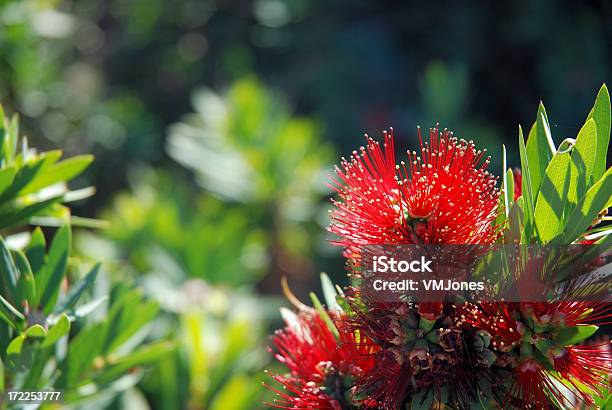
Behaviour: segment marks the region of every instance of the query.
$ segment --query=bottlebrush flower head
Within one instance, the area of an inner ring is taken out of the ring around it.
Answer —
[[[520,362],[516,368],[512,385],[508,392],[507,399],[513,408],[530,408],[538,410],[545,410],[550,408],[550,402],[554,403],[559,408],[581,408],[585,406],[593,407],[595,403],[594,396],[601,396],[601,391],[607,391],[610,386],[609,377],[612,370],[612,353],[609,342],[591,346],[583,345],[552,349],[548,356],[552,363],[552,368],[533,358],[528,358]]]
[[[562,407],[581,403],[589,406],[593,404],[592,396],[609,387],[608,377],[612,368],[612,356],[609,342],[602,342],[592,346],[574,345],[577,336],[583,332],[585,338],[597,329],[587,323],[604,323],[610,316],[611,303],[564,302],[531,302],[515,303],[489,302],[473,306],[467,305],[461,308],[461,323],[470,326],[474,329],[486,330],[491,337],[493,351],[498,355],[493,367],[513,370],[512,384],[506,393],[506,398],[514,408],[523,408],[530,403],[534,409],[548,409],[551,400]],[[559,389],[559,383],[570,385],[572,389]]]
[[[355,286],[337,294],[331,282],[324,286],[327,304],[346,313],[320,316],[325,311],[307,308],[274,337],[278,360],[287,365],[289,374],[274,377],[284,388],[274,406],[293,409],[361,409],[396,410],[412,408],[442,409],[497,408],[511,409],[592,408],[610,389],[612,358],[610,340],[589,341],[601,325],[611,324],[612,308],[608,298],[573,299],[583,287],[590,292],[598,282],[591,282],[581,272],[569,268],[559,292],[542,293],[521,269],[509,271],[520,299],[506,302],[497,288],[470,303],[455,295],[443,295],[440,300],[384,302],[369,298]],[[334,243],[343,247],[356,283],[365,277],[362,261],[367,255],[366,245],[452,244],[513,246],[555,244],[592,244],[606,251],[608,229],[593,227],[601,222],[608,201],[611,173],[598,143],[607,141],[610,125],[610,98],[604,85],[587,121],[568,151],[555,149],[543,104],[526,143],[519,131],[521,168],[527,178],[523,182],[520,170],[506,174],[515,196],[499,198],[495,178],[486,170],[489,160],[469,142],[457,139],[447,130],[431,129],[428,141],[424,142],[419,132],[420,150],[408,152],[404,161],[397,162],[392,132],[385,132],[381,143],[368,137],[366,145],[342,161],[331,184],[339,195],[332,211],[329,230],[339,237]],[[577,203],[546,203],[559,169],[566,172],[564,180]],[[530,272],[547,271],[547,277],[554,278],[555,264],[543,264],[528,253]],[[599,257],[587,267],[597,269],[607,261]],[[492,273],[485,264],[481,273],[489,280]],[[497,210],[500,198],[512,208]],[[555,253],[554,260],[565,261]]]
[[[393,131],[385,132],[382,144],[368,137],[366,146],[353,153],[350,160],[342,159],[340,166],[336,168],[336,177],[332,179],[332,187],[339,193],[339,201],[334,202],[335,207],[331,215],[332,223],[329,230],[342,238],[334,243],[348,249],[347,256],[358,246],[370,244],[400,244],[423,243],[469,244],[492,243],[497,236],[497,230],[493,223],[497,212],[498,192],[495,187],[496,179],[486,170],[490,158],[484,158],[485,151],[477,150],[472,142],[457,139],[449,130],[440,131],[437,127],[430,130],[429,141],[423,142],[419,128],[420,151],[407,151],[407,160],[396,163],[394,148]]]
[[[277,360],[287,366],[289,373],[285,375],[276,375],[272,377],[283,386],[284,391],[272,388],[279,396],[271,405],[278,408],[295,409],[310,409],[333,410],[370,408],[375,404],[356,395],[355,382],[359,378],[373,366],[373,354],[376,348],[357,332],[350,330],[345,324],[342,315],[329,313],[332,320],[332,325],[338,330],[336,335],[317,311],[312,310],[293,316],[284,329],[277,331],[273,337]]]
[[[491,339],[487,332],[462,328],[455,306],[449,303],[428,302],[417,304],[400,302],[390,303],[379,303],[359,307],[357,301],[349,300],[354,314],[350,319],[350,324],[379,347],[372,367],[365,373],[358,391],[366,392],[376,401],[381,403],[379,409],[394,410],[402,408],[412,400],[418,400],[418,394],[431,391],[436,400],[440,402],[448,401],[461,408],[477,398],[473,395],[482,381],[492,379],[490,368],[496,357],[489,348]]]

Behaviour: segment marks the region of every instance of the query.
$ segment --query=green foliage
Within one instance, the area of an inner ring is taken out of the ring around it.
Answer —
[[[549,242],[557,235],[561,220],[561,216],[556,210],[565,208],[565,203],[567,199],[570,182],[570,151],[568,147],[561,146],[559,150],[553,156],[546,168],[541,186],[541,193],[538,197],[534,212],[534,217],[537,231],[539,232],[541,240],[545,243]]]
[[[256,300],[245,294],[234,294],[210,288],[202,296],[208,298],[208,303],[201,307],[191,306],[177,315],[178,326],[173,332],[178,348],[177,353],[167,357],[143,382],[143,388],[150,392],[154,401],[160,404],[160,409],[197,408],[225,410],[231,408],[249,410],[261,407],[261,388],[262,376],[257,374],[265,362],[265,353],[262,347],[261,339],[263,331],[261,316],[261,308]],[[192,282],[190,291],[192,298],[198,286],[197,282]]]
[[[90,298],[101,265],[95,265],[80,278],[70,274],[69,256],[71,249],[70,228],[64,225],[56,233],[46,253],[43,232],[37,227],[24,251],[9,249],[4,241],[0,238],[0,303],[0,345],[6,347],[0,350],[0,360],[4,364],[3,385],[14,390],[31,390],[52,388],[64,390],[66,402],[78,401],[94,395],[120,381],[128,371],[154,362],[173,349],[169,342],[158,342],[141,347],[137,347],[143,336],[144,327],[151,321],[157,312],[156,304],[143,300],[141,292],[124,285],[115,288],[105,309],[106,297],[95,299]],[[95,321],[88,318],[95,313],[103,313],[102,319]],[[130,345],[130,350],[121,348]]]
[[[0,229],[12,231],[27,223],[59,226],[49,245],[41,228],[18,234],[29,239],[24,245],[14,245],[14,237],[0,237],[0,388],[16,390],[62,389],[66,403],[99,403],[100,396],[116,396],[117,385],[123,389],[139,380],[142,374],[141,368],[146,364],[154,363],[173,349],[172,343],[163,340],[140,346],[147,335],[147,326],[157,313],[157,305],[144,299],[140,291],[127,285],[114,286],[109,300],[95,284],[101,269],[98,263],[84,272],[82,263],[72,257],[72,235],[69,222],[81,223],[91,221],[73,217],[64,203],[89,196],[94,190],[69,191],[66,183],[81,174],[93,161],[90,155],[77,156],[61,161],[62,152],[57,150],[39,153],[28,147],[27,140],[19,141],[18,119],[14,115],[9,121],[0,108]]]
[[[262,297],[254,298],[250,287],[266,272],[287,270],[287,266],[300,266],[310,251],[310,236],[320,229],[313,224],[323,192],[316,189],[323,184],[320,177],[329,156],[329,147],[320,142],[317,126],[310,120],[292,117],[282,99],[251,78],[235,83],[223,98],[203,91],[193,98],[198,113],[186,116],[183,122],[172,127],[169,132],[168,150],[177,161],[194,171],[198,187],[181,181],[182,174],[156,171],[135,167],[130,172],[131,189],[118,195],[101,216],[109,222],[108,229],[95,233],[81,233],[77,239],[78,248],[87,255],[120,257],[121,262],[112,276],[118,279],[134,272],[149,296],[161,305],[162,311],[151,324],[152,332],[176,341],[177,351],[161,360],[159,365],[138,386],[151,402],[158,403],[160,408],[196,408],[227,409],[230,396],[232,408],[249,410],[261,406],[261,372],[266,356],[263,350],[262,327],[273,317],[279,303]],[[125,392],[114,403],[135,400],[133,395]]]
[[[291,116],[283,100],[265,88],[251,77],[235,83],[223,98],[209,90],[203,89],[193,94],[193,103],[196,113],[185,116],[183,121],[172,126],[169,131],[168,151],[173,158],[196,173],[198,183],[207,190],[225,199],[242,202],[265,203],[280,201],[286,203],[283,212],[293,213],[295,218],[299,218],[298,211],[304,211],[312,202],[312,192],[320,182],[320,174],[331,158],[329,147],[321,141],[318,126],[311,120]]]
[[[119,255],[127,259],[138,271],[143,273],[162,270],[167,274],[177,278],[198,277],[210,283],[222,283],[233,285],[251,283],[263,273],[266,265],[266,239],[262,231],[243,209],[229,206],[212,197],[207,197],[198,193],[191,195],[187,186],[166,174],[149,172],[135,183],[132,192],[120,194],[114,201],[112,208],[103,213],[103,219],[109,221],[109,228],[105,233],[115,247]]]
[[[507,193],[510,188],[507,176],[503,181],[505,214],[510,223],[507,233],[517,230],[517,221],[522,225],[521,243],[571,243],[582,240],[591,228],[595,228],[592,233],[600,232],[600,236],[607,236],[610,229],[594,227],[602,221],[599,217],[612,203],[612,167],[605,171],[606,165],[606,156],[610,135],[610,100],[605,84],[599,92],[592,110],[583,126],[575,139],[566,139],[556,149],[552,138],[544,106],[540,104],[537,121],[533,126],[526,145],[521,131],[519,127],[519,142],[522,176],[523,174],[522,197],[513,205]],[[519,203],[522,216],[518,219],[509,217]],[[516,235],[505,234],[506,241]],[[605,147],[600,146],[602,141],[606,143]]]
[[[539,191],[547,165],[550,161],[556,150],[552,138],[547,115],[543,104],[541,102],[538,109],[537,120],[530,130],[526,145],[526,149],[530,173],[530,182],[532,194],[536,200],[535,194]]]
[[[236,221],[247,219],[251,232],[266,232],[262,240],[265,245],[269,271],[294,273],[303,275],[310,265],[307,259],[313,250],[312,237],[320,236],[320,228],[312,223],[321,212],[320,200],[325,191],[320,190],[324,185],[324,171],[330,159],[330,147],[322,142],[318,125],[309,119],[292,116],[284,100],[251,77],[233,83],[223,98],[209,90],[201,90],[193,95],[193,105],[196,112],[185,116],[182,122],[169,127],[167,150],[174,159],[195,173],[196,181],[203,189],[221,199]],[[235,238],[239,249],[244,238]],[[224,252],[220,247],[214,247],[214,252]]]
[[[610,96],[606,85],[604,84],[599,91],[593,108],[590,113],[588,118],[593,119],[598,130],[598,137],[596,146],[593,148],[597,151],[595,165],[592,176],[592,180],[593,182],[601,178],[606,168],[606,164],[608,148],[610,136],[611,122],[612,116],[610,102]]]
[[[61,161],[62,152],[58,150],[39,153],[29,148],[26,140],[19,141],[19,122],[17,116],[8,119],[0,106],[0,229],[11,227],[29,222],[34,217],[50,217],[54,219],[67,220],[70,215],[69,210],[60,203],[85,197],[91,193],[90,188],[78,191],[70,191],[66,183],[80,174],[89,166],[93,159],[91,155],[85,155],[74,157]]]

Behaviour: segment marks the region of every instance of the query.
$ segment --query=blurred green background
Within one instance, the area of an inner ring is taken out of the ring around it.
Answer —
[[[576,134],[596,91],[612,74],[612,4],[608,1],[562,2],[553,0],[502,2],[445,2],[270,0],[243,1],[143,0],[28,0],[0,2],[0,101],[8,111],[21,113],[22,131],[38,149],[62,148],[68,155],[94,153],[97,161],[75,185],[96,185],[97,194],[72,208],[75,215],[107,220],[106,228],[76,230],[76,245],[82,256],[103,260],[108,282],[133,281],[162,306],[149,336],[177,339],[180,348],[148,371],[136,386],[107,397],[97,405],[115,408],[257,409],[269,394],[260,386],[268,361],[266,333],[280,325],[280,278],[287,276],[292,289],[303,300],[318,284],[318,272],[327,271],[337,283],[344,281],[343,262],[337,250],[328,245],[325,230],[330,193],[325,183],[337,160],[362,144],[364,132],[378,136],[381,130],[393,125],[400,148],[415,147],[417,125],[427,128],[438,123],[490,150],[493,171],[501,170],[501,142],[509,148],[510,162],[516,164],[516,124],[529,125],[540,98],[545,101],[556,141]]]

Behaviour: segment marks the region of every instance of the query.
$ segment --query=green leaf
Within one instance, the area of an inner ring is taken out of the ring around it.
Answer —
[[[534,208],[534,191],[532,185],[532,180],[530,167],[530,163],[526,149],[522,129],[519,125],[519,147],[523,185],[522,183],[522,195],[524,202],[522,209],[523,210],[524,228],[522,235],[522,243],[529,243],[531,239],[533,232]]]
[[[419,328],[425,332],[429,332],[433,327],[436,322],[436,320],[430,320],[426,319],[423,317],[421,317],[419,323]]]
[[[505,212],[498,212],[494,224],[496,226],[505,226],[506,224],[513,200],[514,187],[514,183],[512,171],[507,166],[507,154],[505,145],[502,145],[502,164],[503,170],[509,170],[503,174],[501,190],[502,194],[498,198],[497,210],[503,209]]]
[[[50,347],[69,332],[71,326],[69,318],[64,314],[62,314],[54,325],[49,329],[48,334],[45,340],[41,343],[41,348],[46,348]]]
[[[50,166],[45,172],[40,174],[25,187],[19,194],[25,194],[35,192],[45,187],[64,181],[69,181],[80,174],[93,162],[93,155],[82,155],[80,156],[75,156]]]
[[[326,273],[322,272],[320,275],[322,288],[325,301],[329,310],[332,311],[342,312],[342,309],[338,303],[336,299],[338,295],[331,280]]]
[[[9,137],[8,140],[11,147],[12,152],[15,153],[17,149],[18,136],[19,130],[19,118],[18,114],[14,114],[8,122],[8,129],[7,129]]]
[[[504,182],[504,188],[505,196],[507,196],[507,202],[509,206],[511,206],[514,200],[514,175],[512,170],[508,169],[505,175]],[[508,211],[506,212],[509,212],[509,208]]]
[[[36,351],[35,344],[28,342],[25,335],[21,334],[11,341],[7,349],[7,364],[12,374],[28,372],[32,367],[35,351]]]
[[[20,272],[20,276],[18,284],[21,296],[27,301],[29,306],[31,307],[36,305],[36,291],[35,280],[28,260],[22,252],[18,251],[13,251],[14,259],[17,267]]]
[[[100,265],[98,262],[87,274],[71,287],[70,291],[67,294],[54,310],[55,313],[65,312],[73,309],[85,291],[92,286],[96,279],[99,271]]]
[[[60,365],[61,371],[61,375],[57,383],[57,387],[65,389],[66,387],[73,386],[77,383],[81,375],[88,372],[95,358],[101,354],[103,345],[101,341],[105,339],[108,329],[107,321],[85,329],[78,333],[70,342],[68,353]]]
[[[556,150],[555,145],[552,139],[549,125],[545,109],[542,103],[540,102],[536,121],[530,131],[526,145],[526,150],[530,171],[530,179],[534,201],[535,200],[544,176],[545,171]]]
[[[315,308],[320,316],[337,339],[339,339],[339,332],[337,328],[331,319],[327,311],[326,311],[318,298],[315,293],[311,292],[310,297],[312,301]]]
[[[22,313],[3,297],[0,294],[0,311],[3,311],[3,314],[10,318],[11,314],[15,316],[21,320],[25,320],[25,318]]]
[[[46,266],[42,273],[36,277],[36,288],[41,292],[39,300],[39,304],[47,314],[51,312],[58,295],[60,286],[65,274],[67,267],[69,254],[71,247],[71,233],[69,225],[66,225],[58,229],[54,237],[49,250]]]
[[[548,353],[548,349],[549,349],[554,346],[554,344],[551,340],[547,339],[537,339],[535,343],[536,347],[542,354],[547,355]]]
[[[592,335],[598,330],[598,326],[592,325],[582,325],[578,326],[565,327],[553,333],[553,340],[560,345],[565,346],[577,344],[582,342]]]
[[[44,235],[40,227],[36,227],[31,235],[30,242],[25,250],[26,257],[27,257],[31,268],[34,275],[39,275],[44,267],[46,258],[45,250],[46,252],[46,243]]]
[[[0,236],[0,290],[6,290],[11,301],[18,303],[22,300],[18,287],[19,273],[16,267],[10,252],[3,238]]]
[[[0,200],[4,200],[18,195],[22,189],[23,189],[30,183],[49,166],[55,162],[60,158],[62,153],[58,150],[54,150],[43,153],[29,160],[18,170],[10,187],[0,195]]]
[[[508,228],[504,232],[504,242],[508,244],[516,244],[520,243],[523,232],[523,221],[524,219],[523,214],[524,198],[520,196],[514,204],[513,204],[508,217]]]
[[[1,302],[0,305],[0,320],[2,320],[9,325],[13,329],[17,328],[17,327],[16,323],[12,320],[10,316],[6,311],[6,310]],[[0,361],[1,363],[1,358]]]
[[[19,335],[11,341],[6,350],[7,354],[10,355],[17,355],[21,354],[23,346],[25,340],[25,336],[23,335]]]
[[[578,201],[578,205],[570,215],[565,225],[564,240],[566,243],[570,243],[584,233],[598,215],[605,207],[612,195],[612,168],[609,168],[601,179],[588,190],[584,197]]]
[[[546,169],[535,207],[534,216],[536,231],[539,237],[539,242],[543,243],[547,243],[557,237],[561,230],[561,225],[565,204],[570,183],[570,153],[569,144],[565,145],[563,143],[559,150],[553,157]]]
[[[47,332],[44,327],[39,324],[35,324],[25,330],[24,335],[28,338],[43,338],[47,336]]]
[[[135,367],[157,362],[164,356],[173,352],[175,348],[174,343],[167,341],[160,341],[140,348],[124,356],[118,358],[110,357],[108,361],[108,367],[104,369],[101,373],[94,378],[95,382],[104,384],[116,379],[131,369]]]
[[[579,198],[582,198],[592,184],[591,182],[597,153],[597,146],[598,134],[595,123],[591,118],[584,125],[581,129],[577,137],[571,153],[571,174],[569,190],[567,194],[570,205],[569,212],[574,209]]]
[[[7,188],[11,185],[14,179],[16,172],[16,167],[12,165],[0,170],[0,195],[2,195]]]
[[[0,214],[0,228],[5,228],[15,226],[27,222],[29,218],[44,211],[56,203],[62,200],[62,195],[50,198],[43,201],[32,203],[31,205],[15,207],[11,209],[5,210]]]
[[[119,300],[114,303],[110,310],[108,315],[109,329],[106,341],[103,349],[104,353],[110,353],[117,349],[139,330],[153,319],[156,315],[158,311],[158,306],[154,301],[142,301],[142,291],[139,289],[133,289],[122,295]]]
[[[86,303],[87,304],[80,305],[72,311],[68,313],[70,317],[81,318],[85,317],[94,311],[101,306],[105,302],[108,300],[108,295],[103,296],[95,299],[90,302]]]
[[[606,170],[608,145],[609,144],[611,125],[611,113],[610,98],[608,90],[605,84],[603,84],[597,95],[594,106],[587,119],[594,119],[598,131],[596,151],[597,155],[593,170],[592,178],[592,182],[599,180]]]
[[[257,395],[260,383],[256,383],[250,376],[243,374],[236,374],[223,384],[219,392],[215,396],[210,406],[210,410],[243,410],[252,408],[252,404],[257,400]]]

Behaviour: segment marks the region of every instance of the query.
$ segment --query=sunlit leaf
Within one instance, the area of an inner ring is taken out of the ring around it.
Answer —
[[[557,237],[562,226],[563,213],[570,183],[570,148],[569,144],[563,144],[555,154],[546,169],[537,200],[534,213],[534,219],[537,233],[541,243],[547,243]]]
[[[599,181],[593,185],[579,201],[577,206],[570,215],[567,221],[564,232],[564,239],[569,242],[573,241],[581,235],[593,222],[598,215],[604,208],[612,195],[612,168],[609,168]]]
[[[540,102],[536,121],[529,133],[526,145],[526,152],[529,164],[529,176],[534,203],[537,198],[541,183],[546,169],[555,152],[555,145],[552,139],[548,120],[544,106]],[[526,176],[524,170],[522,175]]]
[[[71,326],[69,318],[64,314],[62,314],[54,325],[49,329],[48,334],[45,340],[41,343],[41,348],[46,348],[50,347],[69,332]]]
[[[607,155],[610,136],[611,122],[611,113],[610,98],[608,90],[604,83],[599,91],[593,108],[588,117],[590,119],[592,118],[595,122],[597,130],[597,144],[595,149],[597,157],[595,162],[591,179],[593,183],[600,179],[607,167]]]
[[[567,346],[577,344],[582,342],[592,335],[598,330],[598,326],[590,325],[581,325],[579,326],[575,326],[565,327],[554,333],[553,334],[553,340],[557,343],[563,346]]]

